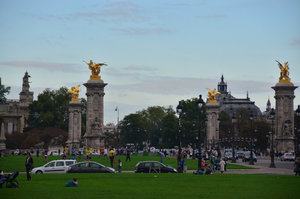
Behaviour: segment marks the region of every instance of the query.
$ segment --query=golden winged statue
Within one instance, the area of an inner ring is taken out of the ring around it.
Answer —
[[[90,77],[90,80],[101,80],[101,76],[99,74],[102,66],[106,65],[108,64],[102,63],[94,63],[91,59],[89,63],[88,63],[84,61],[82,62],[84,62],[88,65],[90,70],[91,70],[92,74]]]
[[[288,62],[286,62],[285,61],[284,66],[278,61],[276,59],[276,63],[277,62],[280,69],[281,70],[279,79],[279,83],[291,83],[289,76],[289,69]]]
[[[217,89],[214,89],[212,90],[208,88],[206,89],[210,92],[208,92],[208,96],[209,102],[207,103],[212,104],[216,104],[217,103],[216,98],[215,99],[216,94],[222,94],[219,92],[215,90]]]
[[[75,102],[79,102],[78,95],[79,97],[79,89],[80,85],[75,86],[77,87],[73,87],[67,92],[72,94],[72,101]]]

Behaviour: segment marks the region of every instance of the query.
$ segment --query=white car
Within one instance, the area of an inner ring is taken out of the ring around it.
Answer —
[[[48,153],[48,155],[53,156],[58,156],[64,154],[60,152],[60,154],[58,150],[50,150]]]
[[[69,167],[77,163],[77,161],[76,160],[68,159],[66,160],[54,160],[44,165],[44,166],[33,168],[31,172],[32,174],[36,174],[53,173],[66,173],[68,171]]]

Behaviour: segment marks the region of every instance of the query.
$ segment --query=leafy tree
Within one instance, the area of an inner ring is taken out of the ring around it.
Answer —
[[[178,145],[178,140],[177,136],[178,130],[178,119],[175,115],[175,113],[169,113],[163,118],[162,123],[162,147],[165,148],[173,148],[173,147]]]
[[[44,92],[38,95],[38,100],[33,102],[29,107],[30,113],[28,120],[28,124],[32,127],[55,127],[60,128],[64,130],[68,130],[68,104],[71,99],[71,95],[68,93],[68,89],[66,87],[62,87],[58,90],[54,90],[52,91],[49,89],[44,90]]]
[[[182,110],[181,119],[182,127],[181,131],[182,135],[182,145],[185,146],[191,145],[195,146],[194,143],[197,143],[196,138],[198,135],[199,130],[200,130],[201,136],[201,143],[203,143],[206,135],[205,130],[205,121],[206,117],[205,108],[205,104],[200,111],[197,103],[198,99],[197,98],[193,98],[183,101],[182,102]]]
[[[8,94],[9,94],[11,87],[6,87],[6,86],[1,84],[1,76],[0,79],[0,104],[5,104],[6,102],[6,97],[4,97]]]
[[[143,141],[146,140],[146,135],[144,126],[144,121],[141,115],[136,113],[134,114],[130,114],[124,117],[124,119],[120,122],[121,138],[121,142],[124,144],[128,143],[132,143],[136,145],[136,147],[142,148],[140,147],[143,145]]]
[[[151,106],[153,107],[149,107],[146,109],[138,112],[144,120],[146,137],[147,138],[147,142],[152,146],[158,147],[161,143],[162,131],[163,122],[163,118],[168,114],[175,114],[172,108],[170,107],[167,108],[159,106]]]

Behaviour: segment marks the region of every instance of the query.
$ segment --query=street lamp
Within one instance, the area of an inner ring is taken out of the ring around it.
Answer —
[[[120,145],[120,141],[119,128],[119,110],[118,106],[116,106],[115,111],[117,111],[117,115],[118,113],[117,118],[117,124],[116,128],[117,132],[117,141],[118,147]]]
[[[232,120],[232,161],[230,162],[235,163],[236,163],[235,154],[235,137],[234,128],[234,124],[236,120],[235,116],[234,115],[233,113]]]
[[[300,105],[298,105],[298,107],[295,112],[297,117],[297,128],[295,128],[295,157],[299,157],[300,156],[299,151],[299,137],[300,125],[299,127],[300,120],[299,122],[300,116]]]
[[[199,95],[199,98],[197,102],[199,109],[199,122],[200,126],[199,124],[198,135],[198,152],[199,150],[198,155],[198,171],[200,171],[202,166],[201,165],[202,161],[201,146],[201,125],[202,123],[201,116],[203,112],[202,108],[204,104],[204,102],[202,98],[202,95]]]
[[[271,133],[271,148],[270,153],[271,159],[270,168],[276,168],[274,161],[274,139],[273,141],[274,134],[274,130],[273,128],[274,124],[275,112],[273,108],[272,108],[270,113],[270,117],[272,121],[272,125],[271,129],[273,131],[269,133]]]
[[[181,118],[183,106],[182,105],[182,101],[179,101],[179,103],[177,107],[176,106],[176,110],[179,116],[178,131],[178,136],[177,134],[178,140],[178,149],[177,166],[177,171],[180,173],[184,172],[182,171],[181,162],[181,151],[182,153],[181,144]]]
[[[249,165],[254,165],[253,156],[252,152],[253,154],[253,115],[252,111],[250,115],[251,127],[251,135],[250,140],[251,138],[250,143],[250,158]]]

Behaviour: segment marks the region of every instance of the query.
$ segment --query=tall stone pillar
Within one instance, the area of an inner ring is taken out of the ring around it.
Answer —
[[[276,101],[275,122],[275,138],[276,148],[277,152],[290,152],[294,151],[294,106],[293,102],[295,97],[294,94],[294,90],[298,87],[293,85],[295,84],[291,83],[278,83],[273,87],[272,87],[275,91],[275,95],[274,97]]]
[[[220,109],[219,110],[220,106],[219,103],[208,103],[207,102],[206,107],[207,122],[206,133],[207,141],[208,145],[212,146],[212,144],[217,144],[217,143],[219,140],[219,123],[218,121]]]
[[[86,83],[84,85],[87,89],[86,96],[87,94],[87,100],[86,121],[86,132],[84,137],[85,139],[86,147],[91,147],[97,149],[101,148],[99,146],[104,147],[104,137],[103,124],[104,110],[103,112],[104,106],[104,88],[107,84],[103,82],[103,80],[99,79],[101,80],[90,80]]]
[[[6,150],[6,146],[5,141],[6,140],[5,135],[4,127],[4,123],[3,121],[1,125],[0,136],[0,153],[1,153]]]
[[[81,116],[82,106],[81,102],[77,101],[72,101],[70,102],[69,103],[69,124],[68,135],[68,139],[66,143],[69,149],[75,148],[73,149],[79,149],[80,145],[81,135]]]

